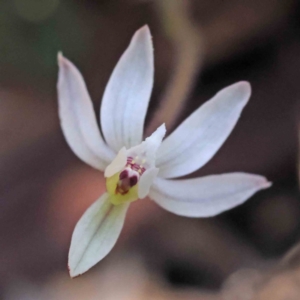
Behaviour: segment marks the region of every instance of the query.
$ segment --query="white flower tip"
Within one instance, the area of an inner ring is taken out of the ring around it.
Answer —
[[[157,131],[160,132],[163,137],[165,136],[166,132],[166,127],[164,122],[160,127],[158,127]]]
[[[71,268],[70,264],[68,264],[69,276],[73,279],[78,277],[82,275],[90,269],[91,267],[83,269],[81,268]]]
[[[152,37],[148,25],[144,25],[144,26],[137,30],[134,35],[132,39],[132,41],[134,41],[143,45],[144,45],[145,49],[149,52],[153,51]]]
[[[151,136],[147,138],[146,139],[147,142],[150,142],[156,144],[155,152],[160,145],[166,133],[166,129],[165,124],[164,122],[162,125],[157,128],[155,132],[153,132]]]
[[[59,51],[57,55],[58,67],[59,67],[58,78],[57,86],[59,93],[62,88],[63,90],[64,81],[66,80],[67,74],[70,69],[72,69],[72,66],[70,61],[64,57],[61,51]]]
[[[60,66],[67,62],[67,59],[64,57],[62,52],[60,50],[57,55],[57,57],[58,65]]]
[[[232,87],[235,87],[239,93],[240,92],[243,96],[244,94],[245,98],[249,99],[251,95],[251,86],[249,82],[247,81],[239,81],[241,82],[237,82],[237,83],[232,85]]]
[[[264,179],[264,180],[261,185],[262,187],[262,189],[266,189],[272,186],[273,184],[273,183],[269,181],[265,178]]]
[[[62,51],[58,51],[57,58],[59,62],[63,57],[63,55]]]
[[[62,80],[62,77],[66,76],[66,74],[68,71],[72,71],[74,68],[72,64],[68,59],[64,57],[61,51],[59,51],[57,57],[59,69],[59,80]]]
[[[151,35],[150,30],[148,25],[146,24],[136,31],[135,35],[138,36],[142,36],[147,38],[151,38]]]
[[[58,64],[60,68],[65,67],[69,67],[71,66],[71,62],[66,58],[64,57],[62,52],[60,50],[57,55]]]
[[[74,272],[75,271],[71,269],[70,265],[68,265],[69,275],[72,279],[77,277],[81,275],[82,274],[76,274],[78,273]]]
[[[257,175],[258,179],[257,177],[257,183],[256,183],[259,188],[262,189],[266,189],[272,186],[272,182],[268,181],[267,178],[266,178],[263,176]]]
[[[239,81],[241,82],[237,82],[240,84],[241,88],[242,88],[247,91],[249,92],[247,93],[251,93],[251,86],[250,82],[246,81]]]
[[[224,97],[224,96],[233,99],[244,106],[246,105],[251,95],[251,86],[249,82],[245,81],[241,81],[226,87],[220,91],[217,95]]]

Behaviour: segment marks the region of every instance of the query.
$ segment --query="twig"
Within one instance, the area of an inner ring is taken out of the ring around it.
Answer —
[[[161,123],[166,123],[168,130],[172,129],[182,110],[184,104],[193,86],[194,80],[199,70],[202,60],[202,45],[201,36],[198,29],[192,23],[188,13],[189,9],[189,1],[181,0],[158,0],[155,2],[160,15],[165,32],[174,45],[175,51],[175,61],[174,70],[167,87],[161,100],[161,104],[155,114],[146,130],[146,134],[151,134]]]

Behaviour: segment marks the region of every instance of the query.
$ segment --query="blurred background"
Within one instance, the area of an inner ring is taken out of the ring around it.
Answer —
[[[0,300],[55,299],[89,300],[100,299],[174,299],[203,300],[300,299],[300,220],[300,208],[298,179],[300,72],[300,1],[294,0],[97,0],[0,0],[0,295]],[[164,119],[170,132],[195,109],[224,87],[241,80],[251,81],[253,95],[236,128],[217,155],[203,168],[191,175],[196,176],[236,171],[243,171],[265,175],[273,184],[272,188],[258,193],[243,205],[214,218],[192,219],[175,216],[163,210],[149,200],[135,202],[130,208],[124,229],[114,249],[107,257],[84,276],[71,280],[67,268],[67,255],[72,232],[76,223],[84,211],[105,190],[101,174],[81,162],[67,146],[59,126],[56,93],[57,68],[56,57],[59,50],[78,66],[84,77],[98,112],[105,85],[116,63],[128,44],[134,32],[146,23],[152,31],[155,53],[155,83],[145,130],[149,132]]]

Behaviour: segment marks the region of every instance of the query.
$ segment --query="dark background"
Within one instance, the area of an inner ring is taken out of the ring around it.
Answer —
[[[104,0],[0,0],[0,266],[0,298],[5,300],[28,299],[195,299],[203,300],[231,299],[300,299],[300,251],[294,247],[300,239],[300,208],[298,182],[298,158],[300,79],[300,1],[292,0],[185,0]],[[67,146],[59,126],[56,93],[57,67],[56,60],[57,52],[61,51],[79,67],[85,79],[98,112],[105,85],[118,59],[127,46],[134,32],[147,23],[152,33],[155,50],[155,83],[146,128],[152,128],[158,106],[165,113],[170,130],[175,127],[196,108],[222,88],[240,80],[250,80],[253,92],[251,99],[231,136],[210,163],[194,175],[241,171],[265,175],[273,184],[272,188],[259,193],[243,205],[214,218],[204,219],[190,219],[176,216],[164,211],[149,200],[137,201],[131,206],[121,238],[110,255],[84,276],[73,280],[69,279],[66,265],[69,243],[74,226],[83,212],[105,190],[102,175],[81,162]],[[164,100],[179,107],[179,114],[169,115]]]

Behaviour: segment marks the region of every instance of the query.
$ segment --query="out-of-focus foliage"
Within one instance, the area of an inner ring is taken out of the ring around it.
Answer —
[[[70,57],[75,56],[83,55],[85,48],[86,41],[91,35],[87,25],[80,17],[78,10],[81,9],[72,1],[48,0],[35,1],[37,0],[12,0],[12,1],[0,1],[0,58],[1,70],[0,79],[5,82],[9,79],[9,76],[15,76],[17,72],[21,72],[16,79],[21,81],[29,75],[29,84],[36,83],[34,84],[44,83],[38,78],[54,76],[56,69],[56,60],[57,52],[61,50],[67,52]]]

